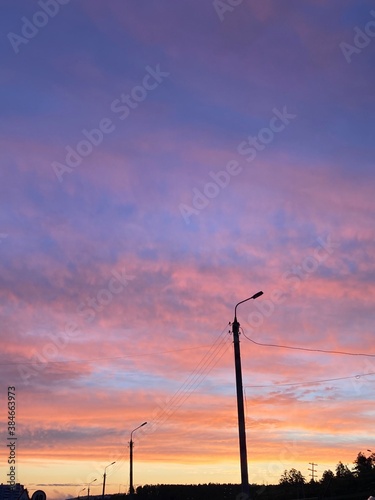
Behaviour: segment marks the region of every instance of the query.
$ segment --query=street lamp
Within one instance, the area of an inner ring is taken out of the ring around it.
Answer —
[[[106,469],[112,465],[116,463],[115,461],[105,467],[104,469],[103,480],[102,495],[102,499],[104,500],[105,491],[106,475]]]
[[[76,498],[79,498],[81,492],[82,492],[87,488],[84,488],[80,490],[78,494],[78,497]]]
[[[89,499],[90,493],[90,485],[98,479],[95,479],[89,483],[88,484],[87,488],[88,492],[87,499]]]
[[[232,326],[234,349],[236,383],[237,405],[238,418],[239,440],[240,456],[241,478],[241,484],[242,492],[248,500],[250,498],[249,489],[247,455],[245,421],[244,409],[243,388],[240,352],[239,331],[240,325],[238,321],[237,322],[236,310],[239,305],[249,300],[258,298],[264,293],[261,291],[252,296],[236,304],[234,314],[234,320]]]
[[[142,427],[147,424],[147,422],[143,422],[143,423],[131,431],[130,438],[130,474],[129,493],[131,498],[133,498],[134,493],[133,480],[133,443],[132,436],[135,431],[141,427]]]

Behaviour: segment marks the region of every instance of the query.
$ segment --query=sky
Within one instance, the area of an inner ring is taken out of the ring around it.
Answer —
[[[240,482],[232,326],[235,304],[262,290],[264,295],[238,306],[250,482],[276,484],[285,469],[298,468],[309,480],[309,462],[317,463],[317,477],[340,461],[351,466],[358,452],[375,448],[373,439],[375,363],[374,115],[375,4],[368,0],[317,0],[148,0],[141,2],[113,0],[2,0],[1,33],[1,120],[0,301],[1,315],[0,394],[1,482],[6,483],[11,472],[9,443],[15,442],[15,479],[30,490],[43,489],[51,500],[87,494],[100,494],[105,469],[107,493],[126,492],[129,486],[129,434],[134,430],[134,485],[168,483]],[[15,435],[9,435],[8,414],[13,407],[12,392],[15,396]]]

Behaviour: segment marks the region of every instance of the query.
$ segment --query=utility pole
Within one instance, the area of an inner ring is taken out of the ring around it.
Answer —
[[[248,474],[247,453],[246,436],[243,392],[242,373],[240,352],[239,329],[241,324],[237,321],[236,310],[238,305],[251,299],[255,299],[264,293],[261,291],[254,295],[238,303],[235,307],[235,312],[234,319],[232,326],[234,349],[235,370],[236,380],[237,409],[238,415],[239,442],[240,454],[241,480],[242,493],[244,496],[244,500],[250,499],[250,494]]]
[[[130,444],[130,473],[129,492],[130,498],[133,498],[134,493],[133,480],[133,441],[131,437],[130,441],[129,446]]]
[[[97,479],[94,479],[94,480],[89,483],[88,482],[87,489],[87,500],[89,500],[90,494],[90,487],[93,482],[97,481]]]
[[[315,475],[317,474],[317,470],[316,472],[315,468],[318,464],[313,463],[309,463],[310,466],[311,464],[311,468],[307,469],[312,472],[311,473],[310,475],[312,479],[312,481],[315,481]]]
[[[117,462],[113,461],[111,464],[107,465],[104,469],[103,479],[102,492],[102,500],[104,500],[105,494],[106,475],[106,469]]]
[[[129,442],[130,448],[130,471],[129,490],[129,495],[132,500],[134,497],[133,475],[133,433],[138,429],[143,426],[147,424],[147,422],[143,422],[142,424],[137,427],[132,431],[131,430],[130,439],[130,444]]]

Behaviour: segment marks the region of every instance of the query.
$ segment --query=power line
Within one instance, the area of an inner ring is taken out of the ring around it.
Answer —
[[[329,350],[312,348],[306,348],[302,347],[292,346],[277,344],[264,343],[258,342],[254,340],[247,336],[242,327],[241,329],[243,334],[246,339],[255,344],[259,346],[268,347],[272,347],[303,351],[311,352],[315,352],[329,354],[333,354],[353,356],[371,357],[375,357],[375,354],[360,353],[344,351]]]
[[[182,385],[170,399],[166,403],[154,420],[145,430],[146,434],[150,430],[154,430],[168,420],[183,404],[190,396],[194,390],[196,390],[206,377],[208,374],[216,365],[225,353],[230,345],[229,340],[225,338],[224,333],[227,329],[227,324],[208,351],[200,361],[194,371],[190,374]]]
[[[310,381],[293,383],[281,383],[262,385],[246,385],[245,388],[272,388],[284,386],[299,386],[316,384],[328,382],[338,381],[352,379],[359,379],[362,377],[375,375],[375,372],[368,372],[370,373],[359,374],[351,376],[342,377],[326,379]]]

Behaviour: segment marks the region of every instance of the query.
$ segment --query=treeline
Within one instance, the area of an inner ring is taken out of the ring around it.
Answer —
[[[307,481],[300,471],[295,469],[285,470],[281,476],[278,484],[270,485],[251,485],[250,492],[251,500],[285,500],[310,499],[321,500],[325,499],[338,500],[367,500],[371,495],[375,495],[375,452],[368,456],[359,452],[351,469],[339,461],[334,471],[328,470],[324,471],[320,480],[313,480]],[[138,487],[136,491],[135,500],[246,500],[241,493],[240,485],[226,484],[211,484],[185,485],[146,485]],[[112,500],[129,500],[129,495],[112,495]]]
[[[275,500],[280,498],[291,499],[316,498],[320,499],[329,498],[349,498],[367,500],[368,497],[375,494],[375,453],[371,453],[368,457],[360,451],[354,461],[354,467],[351,469],[340,461],[336,466],[335,471],[329,470],[324,471],[320,480],[318,481],[311,480],[307,483],[305,477],[297,469],[285,470],[280,479],[276,494],[269,497]]]
[[[204,500],[235,499],[241,494],[241,489],[239,485],[227,484],[199,484],[197,485],[164,485],[148,486],[148,485],[136,488],[137,493],[136,500]]]

